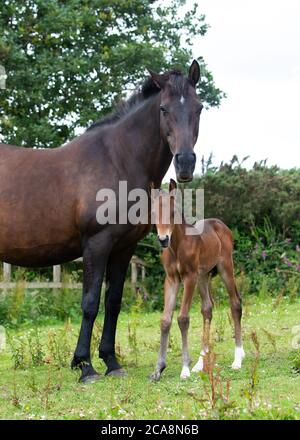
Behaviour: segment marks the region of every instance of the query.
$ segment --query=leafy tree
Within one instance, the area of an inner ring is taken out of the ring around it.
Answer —
[[[190,63],[192,42],[196,35],[205,35],[207,28],[205,17],[198,12],[197,4],[183,16],[178,14],[179,7],[184,5],[185,0],[174,0],[168,5],[152,0],[2,0],[0,12],[0,63],[5,67],[7,74],[6,90],[0,90],[0,129],[4,142],[27,146],[41,146],[54,147],[73,137],[75,128],[84,126],[108,112],[116,99],[121,97],[145,75],[145,66],[161,71],[173,65],[184,68]],[[214,84],[213,78],[199,54],[199,59],[202,65],[202,80],[198,89],[207,106],[218,106],[223,94]]]

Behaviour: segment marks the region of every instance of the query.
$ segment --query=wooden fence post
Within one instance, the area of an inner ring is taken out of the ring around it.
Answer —
[[[133,287],[135,287],[137,282],[137,266],[136,262],[132,260],[131,263],[131,283]]]
[[[5,263],[4,261],[3,266],[3,276],[4,282],[5,282],[9,283],[11,280],[11,265],[9,263]]]
[[[53,266],[53,282],[56,283],[60,283],[61,281],[61,267],[60,265],[57,265]]]

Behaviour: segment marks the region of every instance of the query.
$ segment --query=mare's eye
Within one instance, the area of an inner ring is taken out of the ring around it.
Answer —
[[[162,105],[160,105],[160,111],[164,114],[168,113],[166,108]]]

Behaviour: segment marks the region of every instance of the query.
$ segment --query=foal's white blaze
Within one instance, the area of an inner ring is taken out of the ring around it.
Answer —
[[[180,102],[182,104],[184,104],[185,100],[186,99],[182,96],[181,95]]]
[[[190,370],[188,366],[183,366],[180,377],[183,379],[185,379],[189,377],[190,377]]]
[[[232,364],[232,369],[240,369],[242,365],[242,361],[245,356],[245,354],[244,350],[242,346],[240,347],[236,346],[235,349],[235,354],[234,361]]]
[[[203,370],[203,366],[204,362],[203,361],[205,354],[206,354],[204,350],[201,351],[201,352],[198,360],[194,367],[193,366],[192,372],[196,372],[196,373],[201,371]]]

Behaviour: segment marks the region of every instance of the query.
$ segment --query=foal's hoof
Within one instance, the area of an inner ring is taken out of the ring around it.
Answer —
[[[241,365],[242,364],[238,363],[233,362],[231,366],[231,367],[233,370],[237,370],[241,369]]]
[[[190,377],[190,371],[189,367],[185,366],[182,369],[180,376],[181,379],[186,379]]]
[[[127,375],[126,371],[121,368],[120,369],[116,369],[108,372],[108,370],[105,375],[111,377],[126,377]]]
[[[243,358],[244,360],[245,354],[243,347],[236,347],[235,352],[235,357],[233,362],[231,366],[232,369],[236,370],[241,369],[242,363]]]
[[[80,377],[79,382],[83,384],[90,384],[94,383],[98,381],[103,377],[97,373],[95,373],[95,374],[83,376]]]

